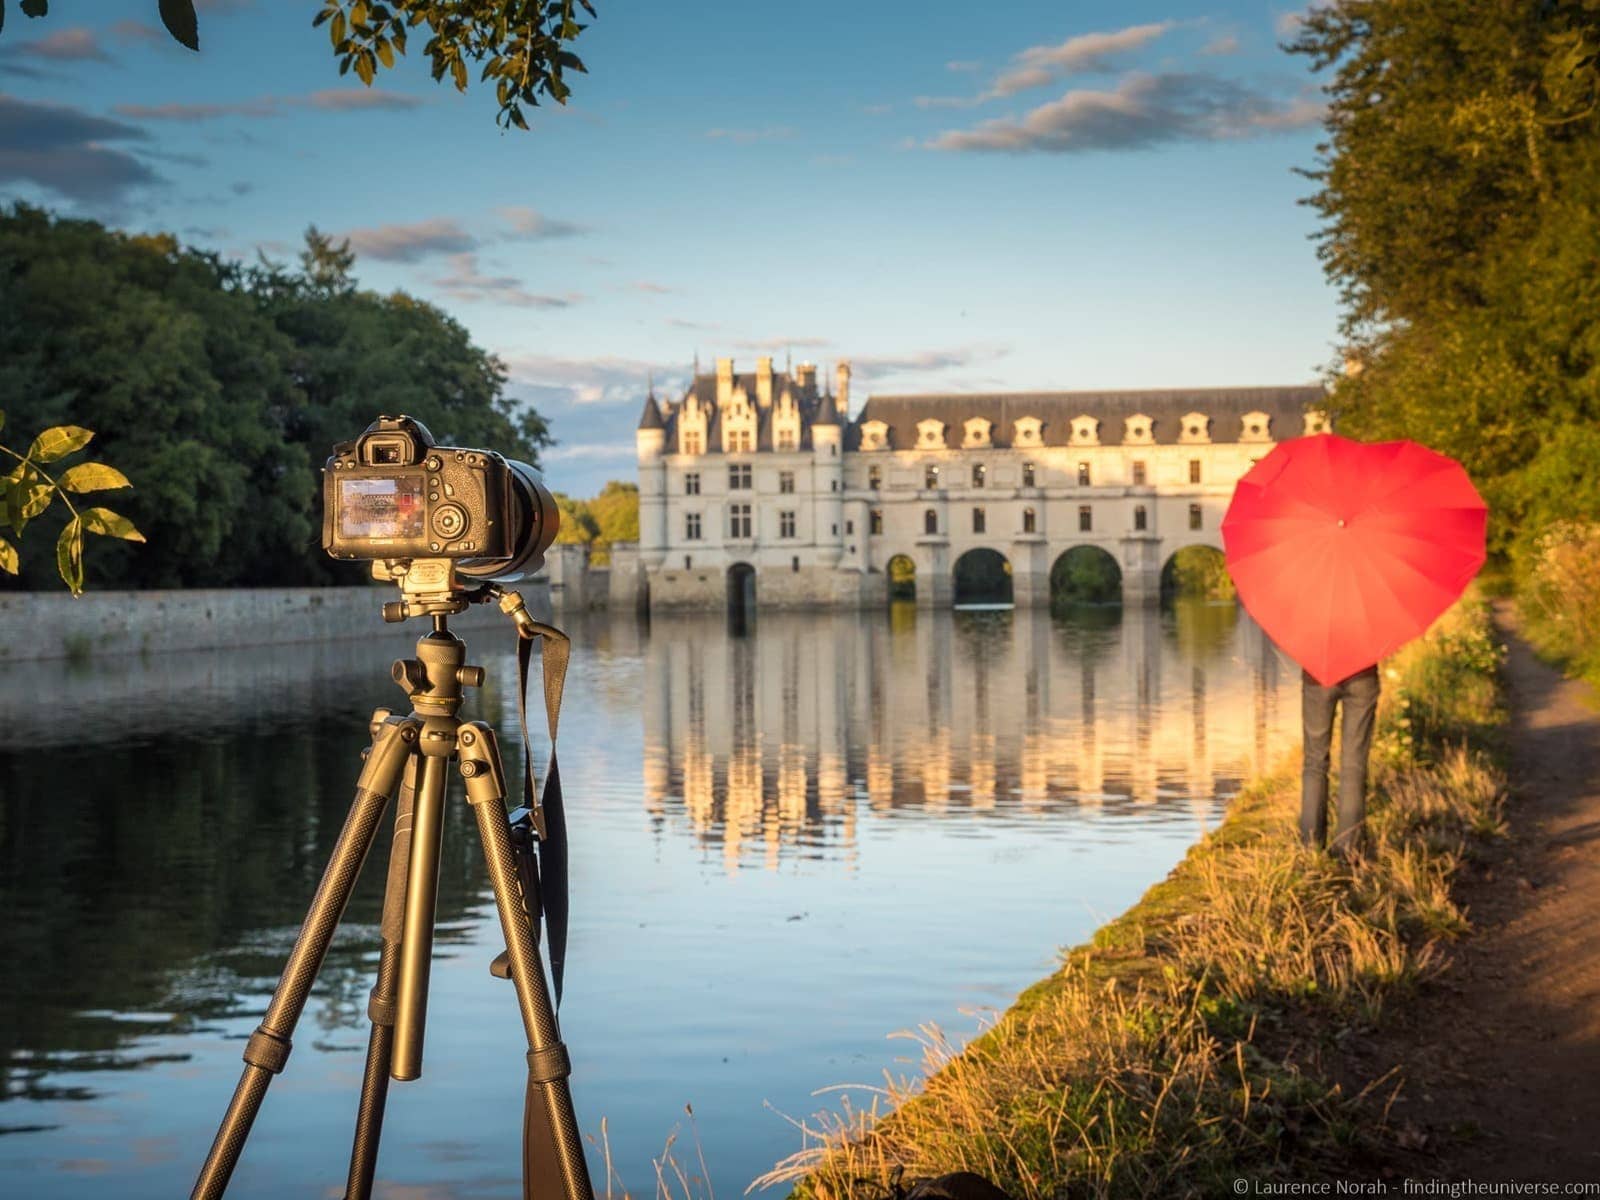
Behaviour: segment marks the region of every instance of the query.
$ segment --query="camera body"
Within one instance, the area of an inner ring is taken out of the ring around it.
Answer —
[[[455,571],[471,578],[511,581],[537,569],[559,526],[558,510],[536,469],[488,450],[438,446],[424,424],[409,416],[380,416],[356,440],[336,445],[324,468],[323,548],[334,558],[350,560],[450,559]]]

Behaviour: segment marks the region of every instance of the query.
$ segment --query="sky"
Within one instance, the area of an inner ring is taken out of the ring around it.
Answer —
[[[852,410],[873,393],[1270,385],[1311,383],[1336,355],[1337,297],[1320,272],[1304,169],[1315,165],[1323,96],[1305,61],[1280,50],[1301,11],[1289,4],[1038,0],[872,0],[827,6],[752,0],[595,0],[598,16],[575,44],[589,74],[572,76],[572,102],[529,111],[530,133],[496,128],[493,89],[433,83],[418,40],[370,89],[338,73],[326,29],[311,27],[321,0],[199,0],[200,53],[178,47],[160,27],[156,0],[77,0],[33,21],[9,3],[0,37],[0,203],[21,200],[135,231],[172,230],[187,243],[242,258],[293,261],[309,225],[351,241],[362,287],[406,291],[440,305],[508,366],[511,394],[548,417],[557,442],[542,458],[552,488],[581,496],[635,475],[633,431],[648,381],[670,396],[722,355],[751,370],[757,357],[853,366]]]

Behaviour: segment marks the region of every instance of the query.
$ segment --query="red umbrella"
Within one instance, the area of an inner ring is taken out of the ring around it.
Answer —
[[[1487,507],[1459,463],[1409,440],[1365,445],[1333,434],[1318,434],[1279,443],[1239,481],[1222,526],[1227,565],[1244,607],[1278,646],[1322,683],[1331,685],[1372,664],[1421,634],[1456,600],[1484,562]]]

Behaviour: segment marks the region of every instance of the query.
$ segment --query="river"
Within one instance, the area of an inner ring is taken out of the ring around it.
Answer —
[[[1234,606],[1187,602],[1166,610],[1083,609],[1063,620],[1041,612],[767,615],[738,637],[718,618],[579,620],[560,737],[572,844],[572,932],[562,1019],[578,1116],[603,1190],[601,1123],[617,1181],[636,1197],[651,1195],[663,1147],[727,1197],[802,1144],[795,1123],[841,1103],[832,1085],[870,1086],[916,1069],[917,1044],[889,1035],[933,1023],[961,1041],[1174,864],[1248,777],[1267,769],[1298,733],[1298,675]],[[410,648],[417,631],[346,643],[10,666],[0,687],[0,1193],[32,1197],[185,1195],[239,1075],[242,1041],[258,1021],[348,805],[372,708],[401,705],[387,665]],[[510,985],[487,972],[501,942],[468,808],[453,793],[447,821],[423,1078],[391,1089],[377,1195],[432,1200],[516,1195],[525,1046]],[[300,1024],[288,1069],[272,1084],[229,1196],[342,1196],[375,960],[383,852],[375,853]],[[491,678],[468,714],[496,722],[508,760],[519,752],[510,630],[469,635]]]

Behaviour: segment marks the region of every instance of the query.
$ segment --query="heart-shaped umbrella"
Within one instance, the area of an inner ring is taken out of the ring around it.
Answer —
[[[1487,508],[1460,464],[1411,441],[1364,444],[1329,433],[1280,442],[1239,481],[1221,528],[1229,571],[1244,607],[1275,643],[1320,682],[1329,686],[1378,661],[1422,633],[1455,601],[1483,564]]]

